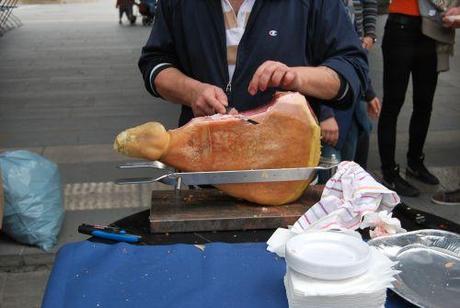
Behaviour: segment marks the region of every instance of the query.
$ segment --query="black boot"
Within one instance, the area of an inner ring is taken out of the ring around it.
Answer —
[[[419,195],[420,191],[405,180],[400,176],[399,171],[399,165],[396,165],[393,169],[387,170],[383,170],[383,184],[388,188],[394,191],[400,195],[410,197],[415,197]]]
[[[406,169],[406,176],[409,176],[414,178],[426,184],[433,185],[438,185],[439,183],[439,179],[435,176],[428,170],[424,164],[424,155],[423,155],[418,158],[414,159],[410,158],[408,158],[408,165]]]

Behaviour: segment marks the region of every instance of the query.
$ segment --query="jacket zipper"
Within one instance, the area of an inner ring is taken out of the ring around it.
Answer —
[[[227,96],[230,106],[231,100],[231,98],[232,84],[237,71],[239,60],[238,62],[240,52],[240,48],[246,36],[246,34],[252,25],[253,21],[251,20],[255,18],[253,15],[257,14],[256,10],[258,10],[259,9],[255,6],[258,5],[259,0],[256,0],[251,13],[249,17],[248,21],[246,25],[245,31],[243,35],[237,48],[237,52],[234,72],[232,78],[228,78],[228,82],[226,85],[225,92]],[[228,66],[228,61],[226,61],[227,67],[227,76],[229,75]],[[225,40],[226,42],[226,36],[225,38],[224,42]],[[225,45],[225,49],[226,51],[226,47]]]
[[[229,77],[229,80],[226,86],[225,91],[226,94],[228,98],[230,105],[231,98],[232,84],[237,71],[239,60],[238,62],[240,51],[239,53],[241,44],[242,45],[244,34],[237,48],[237,52],[236,56],[234,73],[233,74],[231,80]],[[227,64],[227,77],[229,74],[228,67],[228,63],[226,60]]]
[[[232,86],[231,84],[232,80],[229,80],[229,81],[226,86],[225,91],[225,92],[228,98],[230,96],[231,92],[231,86]]]
[[[232,85],[238,65],[239,51],[241,44],[242,40],[241,39],[240,43],[237,48],[237,53],[235,63],[235,67],[234,72],[231,79],[229,77],[229,80],[226,86],[225,91],[226,94],[230,105],[231,99]],[[228,74],[228,61],[227,63],[227,76]]]

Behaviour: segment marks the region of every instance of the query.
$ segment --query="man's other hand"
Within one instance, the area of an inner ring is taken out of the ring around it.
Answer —
[[[322,137],[322,141],[327,144],[334,146],[336,145],[339,138],[339,128],[337,123],[335,119],[335,117],[330,117],[320,122],[321,133]]]
[[[228,106],[228,100],[226,95],[222,89],[216,86],[211,85],[206,83],[200,83],[200,85],[194,89],[191,100],[190,105],[195,117],[201,116],[212,115],[217,113],[224,114],[226,113],[226,106]]]
[[[444,15],[442,20],[445,27],[459,28],[460,26],[460,8],[458,7],[455,7],[448,9],[446,13]]]
[[[381,107],[381,103],[378,97],[375,97],[375,98],[368,102],[367,109],[367,110],[369,117],[375,120],[379,118]]]
[[[369,50],[373,47],[374,43],[374,39],[373,38],[369,36],[365,36],[364,38],[363,36],[362,43],[362,47],[368,50]]]
[[[252,79],[249,84],[248,91],[251,95],[255,95],[259,91],[264,91],[270,87],[278,87],[282,88],[286,90],[292,90],[297,91],[299,84],[299,77],[297,72],[291,68],[280,62],[272,61],[266,61],[257,69]]]

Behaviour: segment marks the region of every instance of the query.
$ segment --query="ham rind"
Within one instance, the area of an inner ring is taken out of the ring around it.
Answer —
[[[277,168],[309,167],[318,165],[320,156],[320,130],[317,121],[304,97],[297,93],[278,93],[272,102],[264,108],[234,115],[217,115],[195,118],[182,127],[168,131],[159,123],[151,122],[125,131],[117,136],[114,147],[118,151],[127,155],[152,160],[158,160],[179,170],[190,172]],[[230,184],[218,185],[217,188],[232,196],[264,205],[279,205],[289,203],[299,198],[310,183],[310,179],[302,181]],[[260,124],[255,125],[243,120],[247,118],[253,119]]]

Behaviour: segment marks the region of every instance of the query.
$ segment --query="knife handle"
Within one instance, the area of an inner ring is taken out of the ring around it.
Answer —
[[[140,236],[129,234],[112,233],[98,230],[91,232],[91,235],[102,238],[116,241],[121,242],[136,243],[140,241],[142,237]]]
[[[142,237],[140,236],[126,233],[126,231],[122,229],[114,227],[103,226],[95,225],[83,224],[78,227],[78,232],[80,233],[111,240],[122,242],[136,243],[141,241]]]

